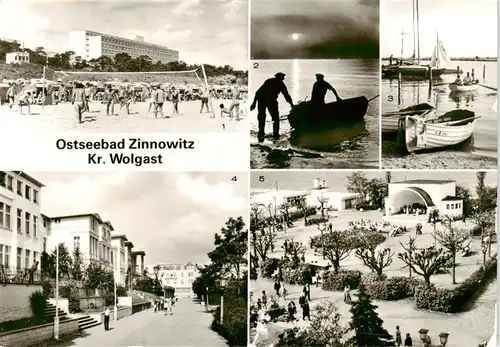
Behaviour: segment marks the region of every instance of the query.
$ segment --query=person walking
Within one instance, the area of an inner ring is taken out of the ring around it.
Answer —
[[[408,334],[407,332],[406,337],[404,342],[404,346],[406,347],[410,347],[414,346],[412,344],[412,339],[409,332]]]
[[[110,311],[108,307],[106,305],[104,312],[104,327],[105,331],[108,331],[109,329],[110,315]]]
[[[311,301],[310,292],[310,287],[309,283],[306,283],[306,284],[303,289],[304,295],[306,297],[308,301]]]
[[[263,308],[266,309],[267,309],[267,296],[265,291],[262,291],[262,300]]]
[[[344,302],[347,304],[351,304],[350,288],[349,285],[345,285],[347,286],[344,289]]]
[[[279,279],[277,280],[276,281],[274,285],[274,288],[276,292],[276,294],[279,298],[280,297],[280,293],[281,285],[279,281]]]
[[[397,347],[401,346],[402,342],[402,338],[399,325],[397,326],[396,327],[395,342]]]

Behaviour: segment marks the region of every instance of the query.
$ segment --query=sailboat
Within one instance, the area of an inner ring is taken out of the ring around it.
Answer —
[[[382,65],[382,72],[383,76],[406,76],[430,78],[430,73],[433,78],[441,76],[446,70],[446,68],[441,68],[439,64],[444,63],[449,64],[451,61],[447,55],[443,45],[438,36],[437,37],[436,44],[434,48],[430,64],[428,65],[420,65],[420,46],[419,27],[418,0],[414,0],[413,5],[414,15],[416,12],[416,30],[414,30],[414,37],[416,35],[418,46],[416,50],[418,54],[416,65],[414,61],[409,64],[402,62],[397,65]],[[415,37],[414,39],[414,47],[415,45]],[[414,59],[415,54],[413,56]]]

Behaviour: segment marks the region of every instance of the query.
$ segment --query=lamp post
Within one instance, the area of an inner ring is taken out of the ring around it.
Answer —
[[[115,261],[114,276],[114,320],[116,321],[118,320],[117,315],[117,266],[118,261]]]
[[[483,267],[485,267],[486,261],[486,254],[488,250],[488,244],[487,246],[486,242],[482,241],[481,244],[481,251],[483,255]]]
[[[424,347],[430,347],[432,346],[430,337],[428,334],[429,330],[427,329],[423,329],[423,328],[419,330],[420,340],[424,343]],[[441,347],[445,347],[448,341],[448,339],[449,333],[443,332],[438,335]]]
[[[208,296],[209,292],[208,287],[206,287],[206,303],[205,301],[206,307],[207,312],[209,308],[209,298]]]
[[[220,324],[223,325],[224,307],[224,292],[226,284],[226,280],[225,279],[221,279],[220,282],[221,291],[221,295],[220,314]]]
[[[57,340],[59,339],[59,315],[58,311],[59,311],[58,307],[59,293],[59,244],[57,244],[56,249],[56,284],[55,293],[56,307],[54,321],[54,339]]]

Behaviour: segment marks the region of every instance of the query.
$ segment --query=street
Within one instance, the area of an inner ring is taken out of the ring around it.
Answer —
[[[110,330],[105,332],[103,324],[84,331],[83,336],[74,339],[70,345],[75,346],[178,346],[208,346],[212,347],[227,346],[224,339],[210,329],[212,315],[204,311],[204,306],[195,303],[189,299],[179,299],[174,308],[173,315],[166,315],[160,312],[155,313],[152,309],[141,312],[117,321],[110,321]]]

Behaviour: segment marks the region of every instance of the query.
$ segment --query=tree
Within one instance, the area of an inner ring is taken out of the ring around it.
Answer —
[[[245,224],[242,217],[235,218],[229,218],[225,225],[221,230],[221,234],[215,233],[214,240],[215,249],[207,254],[213,264],[218,266],[223,276],[229,275],[240,280],[242,272],[241,267],[246,266],[248,262],[246,255],[247,251],[248,233],[245,229]]]
[[[472,220],[479,229],[482,242],[484,242],[484,237],[488,237],[487,242],[488,240],[488,254],[491,258],[491,239],[495,232],[496,228],[495,229],[496,223],[496,217],[493,210],[487,210],[489,211],[477,212],[471,216]]]
[[[278,206],[284,218],[284,232],[286,233],[290,219],[290,213],[289,211],[291,207],[291,204],[287,202],[285,202]]]
[[[320,196],[318,196],[317,199],[320,204],[321,213],[322,217],[325,217],[325,213],[324,212],[326,207],[329,200],[329,198],[322,195]]]
[[[390,248],[386,248],[382,250],[372,249],[366,249],[360,248],[355,251],[356,257],[362,261],[364,265],[368,267],[372,272],[376,273],[379,278],[382,278],[383,270],[391,265],[393,261],[393,257],[394,253],[392,253]]]
[[[471,194],[470,190],[466,187],[457,184],[456,189],[456,197],[461,198],[463,202],[463,213],[465,217],[469,217],[473,212],[473,206]]]
[[[301,263],[302,259],[305,255],[306,247],[301,243],[297,241],[289,240],[285,249],[285,245],[281,245],[285,252],[285,258],[289,258],[292,263],[292,268],[296,268]]]
[[[308,328],[299,330],[298,328],[286,329],[280,334],[276,347],[299,346],[318,346],[341,347],[348,347],[352,345],[346,343],[345,338],[349,330],[340,324],[341,315],[333,302],[327,301],[316,306],[316,311]]]
[[[462,228],[455,228],[452,226],[452,222],[451,218],[447,217],[442,222],[443,226],[447,229],[443,230],[436,230],[435,236],[438,242],[451,254],[452,264],[452,283],[456,285],[456,254],[460,251],[464,249],[464,245],[470,238],[470,231],[466,229]]]
[[[437,224],[439,220],[439,211],[436,209],[432,209],[429,213],[429,220],[430,222],[433,226],[433,231],[434,247],[437,247],[436,241],[437,243],[436,236],[436,230]]]
[[[354,172],[349,176],[348,177],[348,181],[347,188],[348,192],[354,193],[358,194],[363,201],[366,199],[367,192],[367,188],[369,183],[369,180],[367,179],[365,174],[361,172]]]
[[[383,326],[383,320],[378,315],[376,311],[377,307],[372,303],[371,298],[365,291],[364,285],[360,285],[358,292],[358,300],[353,303],[350,309],[351,315],[351,321],[349,325],[350,329],[356,334],[350,340],[354,345],[359,347],[386,346],[393,346],[393,338]]]
[[[371,209],[382,209],[385,203],[385,199],[388,195],[388,184],[384,180],[376,178],[368,181],[366,189],[366,196],[369,197],[370,205]]]
[[[332,230],[332,231],[325,233],[321,236],[321,243],[314,245],[314,250],[322,255],[332,264],[335,274],[338,274],[340,267],[340,262],[349,256],[353,248],[353,239],[349,231]]]
[[[98,289],[106,291],[112,291],[114,287],[114,277],[113,272],[100,266],[99,264],[91,263],[85,270],[85,279],[84,284],[85,288],[92,289]]]
[[[301,199],[297,204],[297,208],[303,213],[304,219],[304,224],[307,225],[307,219],[309,212],[310,208],[307,204],[307,202],[303,199]]]
[[[431,277],[446,269],[448,261],[450,260],[450,256],[446,254],[442,248],[438,249],[432,246],[415,251],[410,254],[408,251],[398,254],[398,258],[400,259],[416,273],[424,278],[425,283],[428,287],[432,286],[430,281]]]
[[[256,231],[252,230],[252,237],[250,241],[252,248],[261,260],[261,261],[265,261],[267,258],[267,254],[272,250],[276,236],[276,234],[271,231],[266,231],[265,229],[257,230]]]
[[[404,250],[408,255],[408,258],[410,262],[411,262],[413,255],[416,251],[416,238],[409,236],[408,241],[406,244],[404,244],[400,242],[400,244]],[[412,267],[407,264],[406,266],[408,267],[409,271],[409,278],[412,278]]]
[[[479,212],[484,211],[491,210],[495,208],[497,204],[497,187],[489,187],[485,185],[486,172],[481,171],[476,174],[477,178],[476,193],[478,198],[477,200],[476,207]]]
[[[79,245],[76,245],[76,246],[73,251],[73,261],[71,271],[71,275],[73,279],[78,281],[82,280],[83,268],[83,259],[81,251]]]
[[[72,259],[67,248],[64,243],[59,243],[58,248],[59,246],[59,279],[64,278],[71,279]],[[52,257],[54,264],[56,263],[57,249],[55,247],[52,253]],[[54,272],[54,279],[56,276]],[[55,264],[54,267],[55,269]]]
[[[41,257],[40,268],[41,266],[41,273],[42,277],[47,278],[56,278],[55,257],[51,254],[46,253],[48,252],[42,252]]]

